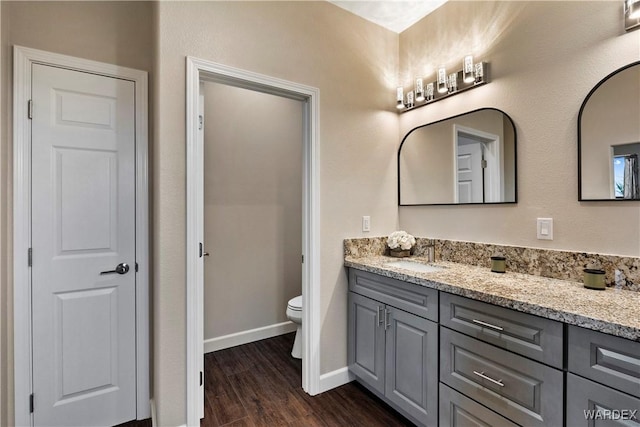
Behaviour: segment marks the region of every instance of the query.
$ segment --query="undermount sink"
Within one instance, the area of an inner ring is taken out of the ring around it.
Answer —
[[[425,264],[412,261],[404,260],[399,260],[386,263],[385,266],[403,269],[418,272],[424,273],[435,272],[443,270],[446,267],[442,267],[431,264]]]

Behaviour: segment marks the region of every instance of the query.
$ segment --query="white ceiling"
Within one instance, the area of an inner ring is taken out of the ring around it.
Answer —
[[[416,1],[394,0],[327,0],[332,3],[357,15],[397,33],[400,33],[436,9],[448,0],[430,0]]]

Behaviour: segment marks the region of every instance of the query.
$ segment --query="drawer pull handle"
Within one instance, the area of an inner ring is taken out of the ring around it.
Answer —
[[[502,380],[496,380],[485,375],[483,370],[483,372],[481,372],[473,371],[474,374],[497,385],[501,387],[502,387],[506,386],[502,383]]]
[[[503,331],[503,328],[499,326],[493,325],[489,323],[484,322],[480,320],[474,319],[471,321],[477,324],[491,328],[499,331]]]
[[[386,330],[391,326],[390,319],[390,314],[391,314],[390,310],[389,310],[385,308],[385,330]]]

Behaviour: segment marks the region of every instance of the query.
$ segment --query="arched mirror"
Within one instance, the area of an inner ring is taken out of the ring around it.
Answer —
[[[491,108],[484,108],[414,128],[403,139],[398,152],[398,194],[400,206],[423,205],[480,204],[511,203],[517,202],[516,169],[516,132],[514,124],[510,117],[502,111]]]
[[[595,201],[612,200],[627,201],[640,200],[639,166],[640,150],[640,62],[635,62],[613,72],[597,84],[586,97],[580,110],[578,121],[578,155],[579,201]]]

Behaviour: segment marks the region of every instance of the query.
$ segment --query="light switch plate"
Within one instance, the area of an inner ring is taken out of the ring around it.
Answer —
[[[365,232],[369,232],[370,230],[371,223],[370,218],[370,216],[363,216],[362,219],[362,231]]]
[[[544,240],[553,240],[553,218],[537,218],[537,239]]]

